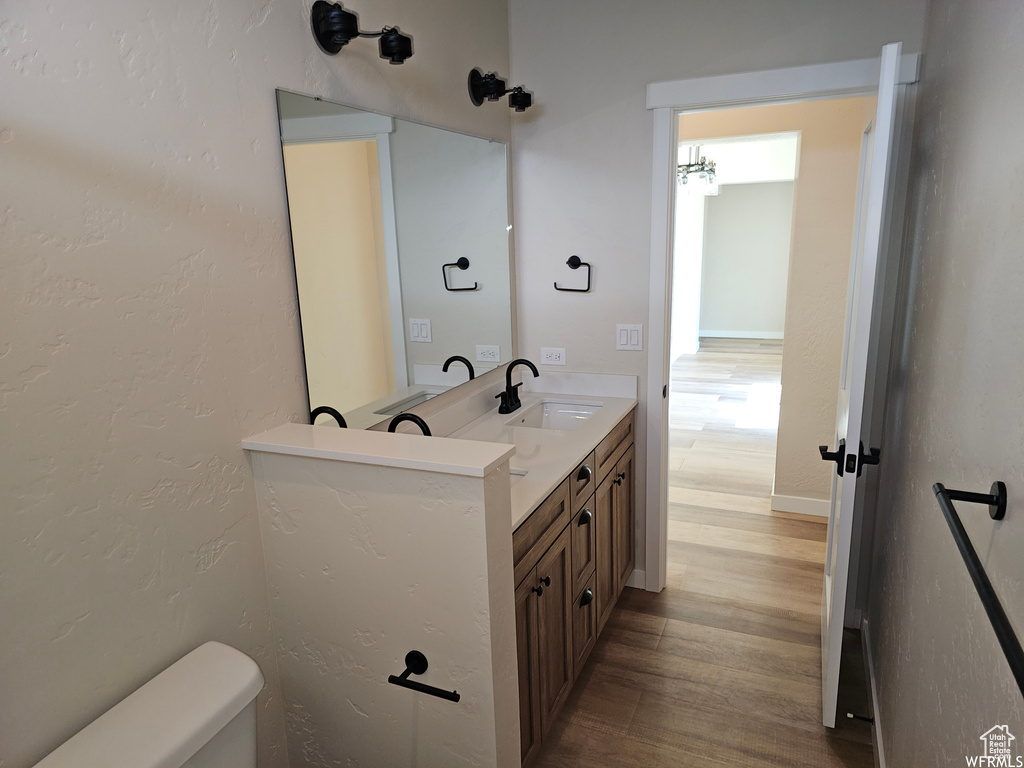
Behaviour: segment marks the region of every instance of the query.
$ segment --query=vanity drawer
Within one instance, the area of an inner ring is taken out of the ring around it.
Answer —
[[[582,508],[575,516],[571,524],[571,562],[573,582],[573,594],[579,593],[593,576],[596,565],[596,523],[593,512],[593,507],[595,499],[592,493]]]
[[[634,410],[627,414],[598,446],[595,451],[597,468],[597,481],[602,480],[610,472],[629,446],[634,442]]]
[[[519,526],[513,534],[514,579],[516,586],[530,573],[550,546],[558,537],[568,524],[571,518],[569,492],[569,480],[567,479]]]
[[[574,678],[578,677],[590,654],[596,642],[597,630],[597,619],[595,587],[595,576],[591,575],[590,579],[576,595],[572,607],[573,662]]]
[[[590,455],[573,470],[569,477],[571,500],[571,506],[573,513],[579,511],[580,507],[593,493],[597,481],[596,464],[596,452],[592,451]]]

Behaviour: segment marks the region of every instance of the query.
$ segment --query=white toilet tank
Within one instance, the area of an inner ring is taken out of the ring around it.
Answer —
[[[256,768],[256,697],[263,685],[263,676],[257,664],[245,654],[221,643],[207,642],[172,665],[83,729],[37,764],[37,768]]]

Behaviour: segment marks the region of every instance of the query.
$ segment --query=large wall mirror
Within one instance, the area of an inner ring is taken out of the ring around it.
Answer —
[[[343,414],[350,427],[367,428],[468,380],[470,371],[459,362],[442,371],[446,361],[455,354],[469,360],[478,375],[514,358],[513,348],[507,150],[503,144],[279,90],[277,97],[310,408],[329,406]]]

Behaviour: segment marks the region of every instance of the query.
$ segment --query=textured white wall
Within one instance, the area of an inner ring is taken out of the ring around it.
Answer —
[[[512,586],[511,501],[507,461],[483,478],[265,453],[253,456],[288,731],[288,747],[292,766],[519,766],[518,687],[514,596]],[[428,671],[413,680],[460,693],[457,704],[390,685],[387,676],[401,674],[407,652],[419,649],[428,659]]]
[[[779,338],[784,330],[793,205],[793,181],[755,184],[722,185],[719,195],[707,198],[706,210],[700,312],[700,334],[714,336],[716,331],[745,334],[751,337]]]
[[[879,717],[888,766],[963,765],[964,756],[981,752],[980,734],[997,724],[1006,724],[1015,736],[1014,757],[1024,753],[1024,704],[930,488],[937,481],[951,488],[985,492],[997,478],[1007,483],[1009,504],[1005,521],[994,523],[983,506],[957,503],[962,520],[1018,635],[1024,634],[1024,404],[1024,318],[1020,311],[1020,291],[1024,284],[1022,194],[1024,150],[1018,138],[1024,117],[1024,86],[1019,76],[1024,7],[1016,0],[971,4],[933,0],[930,10],[918,104],[909,211],[911,215],[899,304],[907,308],[898,322],[881,469],[870,616],[880,700]]]
[[[513,118],[513,182],[520,353],[537,360],[540,346],[565,346],[569,369],[640,375],[641,402],[638,417],[638,470],[644,472],[647,352],[615,352],[615,323],[648,322],[652,116],[645,110],[645,87],[650,82],[878,56],[884,43],[902,39],[905,52],[920,51],[925,0],[869,0],[853,3],[836,0],[796,0],[782,4],[724,0],[714,3],[647,0],[625,3],[614,0],[510,0],[512,80],[535,91],[535,108]],[[575,252],[594,264],[594,291],[590,294],[554,293],[551,281],[566,279],[565,259]],[[643,569],[645,537],[639,535],[637,567]],[[639,497],[638,521],[644,521],[643,496]]]
[[[239,444],[241,437],[303,415],[305,402],[274,93],[276,85],[505,141],[510,136],[508,109],[473,107],[465,93],[465,75],[473,65],[508,71],[507,4],[456,0],[441,7],[412,0],[348,3],[368,29],[398,23],[415,38],[415,56],[399,68],[379,59],[373,41],[358,41],[333,59],[319,52],[309,30],[308,2],[273,0],[95,0],[80,4],[0,1],[0,275],[0,489],[0,582],[0,764],[14,768],[28,766],[152,675],[208,638],[235,645],[261,662],[269,684],[261,700],[261,759],[265,766],[284,766],[283,729],[251,475]]]

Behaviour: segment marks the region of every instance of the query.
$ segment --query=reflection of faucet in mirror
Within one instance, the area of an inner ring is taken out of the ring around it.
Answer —
[[[527,366],[531,371],[535,377],[539,377],[539,372],[535,365],[527,359],[516,359],[509,363],[506,369],[506,387],[505,391],[494,396],[500,400],[498,412],[501,414],[508,414],[513,412],[521,407],[521,402],[518,393],[518,388],[522,386],[522,382],[513,386],[512,381],[512,377],[513,369],[520,365]]]
[[[425,436],[431,436],[431,432],[426,422],[420,417],[411,413],[401,413],[393,418],[388,427],[388,433],[395,433],[398,424],[409,420],[419,426]]]
[[[469,380],[473,380],[475,377],[475,371],[471,362],[465,357],[458,355],[453,355],[446,360],[441,371],[447,373],[451,364],[454,362],[461,362],[467,367],[469,374]]]
[[[320,406],[312,411],[310,415],[310,423],[314,424],[318,416],[324,414],[328,414],[334,418],[338,423],[339,427],[346,428],[347,424],[343,415],[335,409],[329,406]]]

